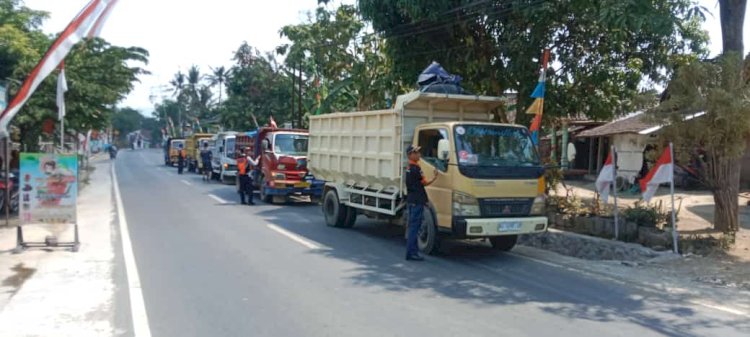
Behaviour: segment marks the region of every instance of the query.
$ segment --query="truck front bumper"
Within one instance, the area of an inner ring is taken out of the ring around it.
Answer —
[[[322,196],[324,184],[324,182],[316,180],[311,182],[289,181],[280,181],[274,182],[273,186],[263,186],[265,195],[279,196],[300,195],[318,197]]]
[[[499,236],[539,233],[546,231],[548,224],[548,218],[544,216],[532,216],[528,217],[502,218],[454,218],[453,223],[453,234],[460,237],[471,238],[475,238]]]

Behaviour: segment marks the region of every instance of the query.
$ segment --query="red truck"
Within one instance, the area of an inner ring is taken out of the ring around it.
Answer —
[[[238,151],[245,148],[250,148],[250,153],[253,158],[260,157],[258,167],[250,172],[254,184],[259,191],[261,199],[265,202],[287,202],[291,196],[308,196],[313,203],[319,202],[323,191],[324,181],[317,180],[308,172],[307,165],[308,131],[299,129],[284,129],[269,127],[263,127],[258,130],[237,134],[236,139],[236,147]]]

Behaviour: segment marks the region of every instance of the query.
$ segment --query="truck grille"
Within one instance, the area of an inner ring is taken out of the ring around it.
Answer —
[[[493,217],[509,217],[526,216],[530,213],[534,198],[495,198],[493,199],[480,199],[479,202],[482,216]]]

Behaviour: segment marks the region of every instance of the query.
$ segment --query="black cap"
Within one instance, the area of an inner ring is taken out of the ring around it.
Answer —
[[[409,154],[413,153],[414,152],[418,152],[422,149],[421,148],[420,146],[413,145],[409,145],[406,150],[406,153]]]

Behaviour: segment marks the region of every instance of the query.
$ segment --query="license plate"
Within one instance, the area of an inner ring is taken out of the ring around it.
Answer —
[[[310,186],[310,183],[306,182],[302,182],[304,183],[296,183],[295,186],[297,188],[306,188]]]
[[[508,222],[506,223],[501,223],[498,228],[499,233],[500,232],[506,232],[517,231],[521,229],[522,225],[522,223],[518,222]]]

